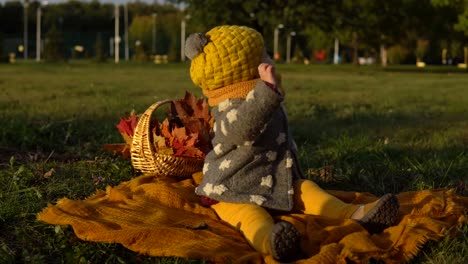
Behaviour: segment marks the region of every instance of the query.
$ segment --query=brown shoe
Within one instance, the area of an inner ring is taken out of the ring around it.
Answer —
[[[296,258],[300,256],[301,252],[300,243],[300,234],[297,230],[291,223],[284,221],[280,221],[274,225],[272,230],[270,243],[272,255],[276,260],[284,262],[292,261]]]
[[[394,225],[396,223],[399,211],[399,204],[398,200],[396,196],[392,194],[384,194],[380,199],[373,203],[368,205],[364,205],[365,215],[357,221],[370,233],[379,233],[390,226]]]

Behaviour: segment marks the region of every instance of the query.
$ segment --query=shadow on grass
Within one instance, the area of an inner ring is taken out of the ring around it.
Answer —
[[[112,143],[123,143],[123,140],[115,126],[118,121],[118,117],[111,118],[91,119],[73,118],[66,120],[33,120],[15,119],[5,120],[5,125],[0,134],[0,164],[5,163],[11,156],[26,157],[41,159],[48,157],[53,160],[60,160],[64,161],[68,160],[87,159],[92,158],[102,151],[102,145]]]
[[[463,128],[464,120],[461,116],[432,116],[428,118],[415,115],[394,114],[356,113],[349,117],[343,118],[336,117],[335,113],[323,109],[315,118],[296,118],[290,119],[291,126],[297,142],[300,147],[300,155],[302,167],[311,169],[308,175],[314,180],[320,182],[324,188],[354,191],[371,191],[378,196],[389,191],[395,193],[406,191],[445,187],[458,188],[461,193],[468,195],[464,187],[468,182],[466,173],[468,169],[468,154],[466,146],[467,136],[450,130],[454,128]],[[322,171],[325,167],[327,172]]]
[[[360,106],[350,109],[348,113],[341,113],[339,117],[336,109],[331,109],[325,106],[316,105],[311,107],[310,113],[306,113],[307,117],[296,115],[289,119],[296,140],[305,141],[315,144],[320,144],[325,138],[338,138],[342,135],[364,135],[372,137],[396,135],[396,132],[401,138],[401,132],[407,131],[406,135],[410,136],[414,139],[420,136],[430,136],[430,132],[444,132],[450,129],[462,126],[466,126],[466,118],[462,114],[453,113],[455,114],[428,112],[411,113],[411,114],[396,112],[378,113],[369,111],[370,106]],[[468,135],[462,139],[468,141]],[[407,144],[414,143],[409,140]],[[343,112],[347,110],[340,109]]]
[[[337,188],[345,190],[364,191],[373,190],[377,194],[388,192],[398,192],[417,189],[457,186],[461,181],[466,183],[466,171],[468,171],[468,157],[465,145],[468,140],[468,136],[448,139],[450,128],[459,127],[464,120],[460,115],[441,115],[427,116],[419,114],[355,112],[345,117],[338,117],[335,110],[319,106],[312,118],[298,118],[296,114],[290,121],[294,136],[300,148],[302,168],[319,168],[327,166],[332,167],[334,181],[323,184],[328,188]],[[64,120],[27,120],[15,119],[5,120],[7,125],[0,133],[0,166],[7,166],[11,155],[20,161],[46,160],[66,162],[91,159],[103,153],[102,146],[109,143],[122,143],[123,141],[115,126],[119,117],[85,118],[81,117]],[[441,134],[434,139],[433,133]]]
[[[417,67],[413,65],[407,65],[405,66],[390,66],[383,69],[383,71],[388,72],[393,72],[406,73],[404,72],[413,73],[442,73],[440,74],[453,73],[466,74],[468,73],[468,69],[459,68],[455,66],[429,66],[421,68]]]

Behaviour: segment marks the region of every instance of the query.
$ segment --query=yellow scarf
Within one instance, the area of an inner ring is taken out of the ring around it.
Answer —
[[[203,94],[208,98],[208,104],[211,106],[216,106],[221,102],[226,99],[238,99],[245,98],[248,94],[254,87],[256,83],[259,79],[254,79],[252,80],[240,82],[230,85],[213,90],[202,90]]]

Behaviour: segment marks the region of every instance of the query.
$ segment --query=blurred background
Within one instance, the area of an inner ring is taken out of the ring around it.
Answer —
[[[0,203],[0,263],[207,263],[185,259],[147,256],[115,243],[91,243],[78,239],[71,227],[49,225],[36,220],[37,212],[64,197],[75,200],[85,199],[96,192],[129,180],[136,176],[130,161],[103,149],[103,145],[124,142],[115,125],[131,112],[142,113],[156,101],[181,98],[186,90],[200,96],[203,92],[193,84],[189,74],[189,62],[184,55],[184,41],[190,33],[207,31],[216,26],[226,24],[245,25],[256,29],[263,35],[267,50],[276,61],[287,94],[285,103],[291,130],[299,147],[299,159],[308,177],[327,189],[369,192],[378,195],[425,189],[450,188],[468,196],[468,0],[161,0],[85,0],[0,0]],[[468,226],[464,226],[460,235],[428,243],[410,263],[468,263]],[[155,116],[164,117],[163,108]]]
[[[0,61],[13,63],[17,60],[56,61],[87,59],[99,61],[153,61],[157,63],[180,62],[185,60],[183,47],[185,38],[189,33],[206,31],[214,26],[224,24],[246,25],[256,29],[263,34],[269,52],[278,62],[291,63],[318,63],[391,64],[415,64],[422,67],[426,64],[451,65],[466,68],[468,52],[468,0],[394,0],[390,1],[350,0],[285,1],[279,0],[264,1],[258,0],[243,1],[237,0],[153,0],[128,1],[122,0],[65,1],[61,0],[21,1],[0,0]]]

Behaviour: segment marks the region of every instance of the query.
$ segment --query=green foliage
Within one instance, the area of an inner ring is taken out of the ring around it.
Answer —
[[[426,39],[418,39],[416,45],[416,47],[415,54],[418,60],[422,61],[427,52],[429,44],[429,41]]]
[[[390,64],[400,64],[406,61],[407,60],[410,53],[410,52],[405,46],[399,45],[394,45],[388,49],[387,54],[388,60]]]
[[[421,254],[412,262],[415,263],[433,264],[435,263],[439,264],[466,263],[468,254],[468,247],[465,245],[468,245],[468,226],[466,226],[458,230],[461,234],[455,238],[451,236],[446,236],[440,243],[432,242],[424,246],[425,249],[423,254]],[[456,230],[449,230],[452,231],[458,231]]]
[[[144,47],[142,46],[140,42],[136,41],[135,48],[135,53],[133,59],[136,61],[142,62],[150,60],[149,59],[149,57],[145,51]]]
[[[2,33],[0,31],[0,58],[2,55],[6,55],[4,53],[4,43],[3,45],[4,38]]]
[[[136,48],[136,60],[142,60],[142,58],[146,58],[152,51],[153,31],[153,27],[155,27],[156,20],[151,16],[136,16],[133,20],[129,28],[129,35],[130,43],[134,43]]]
[[[62,30],[65,31],[86,32],[92,31],[99,32],[104,32],[113,28],[113,21],[112,17],[114,8],[114,4],[106,3],[102,4],[97,1],[86,2],[73,0],[68,2],[54,4],[50,3],[45,7],[43,9],[43,24],[44,28],[50,28],[54,26],[58,27]]]
[[[463,58],[463,46],[461,42],[459,41],[451,41],[449,49],[451,57],[456,58]]]
[[[0,63],[5,63],[9,62],[9,58],[7,54],[5,52],[4,54],[3,41],[3,35],[0,31]]]
[[[463,32],[465,36],[468,36],[468,9],[465,9],[464,13],[460,14],[458,17],[458,22],[459,23],[455,24],[454,28],[459,31]]]
[[[263,1],[259,0],[247,1],[229,0],[225,1],[209,0],[173,0],[163,4],[158,4],[141,1],[127,3],[129,23],[133,25],[130,52],[136,58],[144,60],[152,55],[152,29],[148,30],[138,21],[139,17],[148,17],[157,12],[156,33],[156,53],[168,55],[171,61],[178,61],[180,57],[180,20],[186,15],[190,15],[187,25],[187,33],[204,32],[217,25],[226,24],[246,25],[254,28],[264,35],[266,48],[271,51],[273,47],[272,41],[275,27],[280,24],[285,25],[279,35],[279,48],[284,53],[287,34],[294,30],[297,34],[292,43],[300,48],[299,53],[308,56],[312,49],[318,46],[326,45],[328,50],[333,49],[332,41],[324,41],[324,38],[331,39],[338,37],[342,48],[356,57],[358,53],[375,53],[383,43],[387,46],[402,45],[414,55],[417,39],[426,39],[430,41],[425,55],[431,63],[440,61],[441,50],[438,43],[442,39],[464,43],[468,34],[468,0],[405,0],[383,1],[362,0],[352,1],[329,1],[325,0],[311,1]],[[85,36],[94,36],[99,32],[103,32],[103,42],[107,44],[107,36],[112,35],[115,21],[113,17],[114,5],[110,3],[101,3],[96,0],[90,2],[74,1],[51,3],[43,8],[43,26],[45,30],[56,27],[66,36],[65,51],[70,51],[76,43],[76,39]],[[0,31],[8,38],[22,39],[24,8],[20,1],[6,1],[0,8]],[[34,33],[35,23],[35,11],[39,4],[38,0],[29,4],[27,15],[30,36]],[[120,6],[120,32],[124,32],[124,8]],[[84,45],[86,51],[93,50],[93,41]],[[138,38],[144,45],[136,49],[135,42]],[[17,48],[10,46],[4,48],[10,51]],[[317,32],[316,37],[311,32]]]
[[[63,34],[54,26],[47,33],[45,37],[44,52],[44,59],[48,62],[57,62],[64,61],[65,59],[65,50]]]
[[[95,47],[95,55],[94,57],[95,61],[100,62],[105,62],[107,57],[104,52],[104,43],[102,39],[102,34],[100,33],[98,33],[96,38]]]
[[[325,32],[317,27],[310,27],[302,34],[307,37],[306,38],[311,40],[308,44],[308,48],[314,50],[318,50],[327,49],[333,46],[334,40],[334,36],[329,33]]]
[[[299,32],[312,26],[316,26],[328,32],[333,21],[336,17],[333,16],[337,4],[322,0],[310,2],[298,1],[263,1],[259,0],[238,2],[237,0],[221,1],[211,0],[207,1],[203,0],[195,0],[193,1],[181,1],[188,3],[187,12],[192,16],[191,23],[195,23],[194,28],[199,32],[203,32],[217,25],[228,24],[245,25],[254,28],[264,35],[264,39],[269,40],[273,38],[273,32],[275,27],[280,24],[285,25],[284,32],[294,31]],[[272,43],[268,41],[265,44],[269,50],[273,50]],[[280,42],[281,44],[285,42],[285,34],[282,34]],[[236,9],[236,13],[231,11]]]
[[[181,26],[182,14],[179,12],[167,12],[159,21],[158,27],[162,30],[157,32],[157,54],[168,55],[169,61],[180,61],[180,50]],[[188,19],[186,25],[186,32],[191,33],[190,19]]]
[[[23,6],[21,1],[6,1],[3,6],[0,3],[0,32],[7,34],[18,32],[22,32],[23,26]],[[31,14],[29,18],[32,18]]]
[[[135,54],[134,59],[138,61],[143,61],[149,59],[154,52],[160,55],[168,55],[170,60],[178,61],[180,57],[180,25],[181,17],[180,13],[170,9],[167,9],[157,13],[156,18],[151,15],[138,16],[134,17],[129,29],[130,42],[132,47],[134,47]],[[153,41],[153,35],[154,34],[155,39]]]

